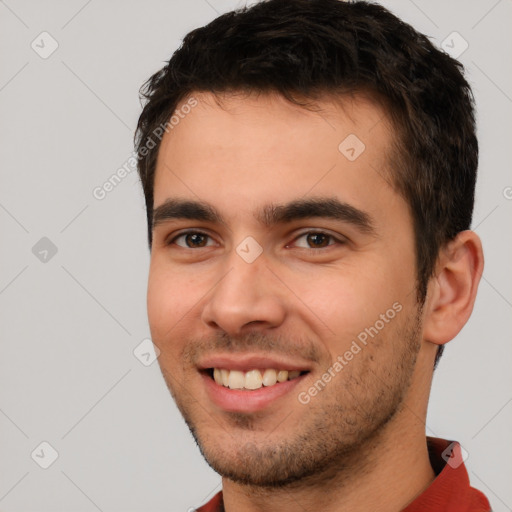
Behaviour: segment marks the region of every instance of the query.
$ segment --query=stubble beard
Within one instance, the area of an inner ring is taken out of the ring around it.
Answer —
[[[394,331],[395,342],[393,346],[397,353],[393,358],[389,368],[383,368],[377,355],[372,353],[370,344],[361,351],[325,389],[299,410],[300,419],[295,411],[275,423],[283,422],[272,432],[258,431],[258,414],[226,413],[225,425],[231,429],[230,436],[224,432],[220,433],[229,443],[219,444],[211,434],[204,435],[196,420],[196,408],[188,395],[163,371],[167,385],[206,462],[220,475],[242,485],[266,489],[312,485],[338,477],[343,473],[364,472],[373,446],[377,444],[385,428],[400,410],[410,385],[421,343],[420,307],[416,316]],[[294,427],[291,434],[279,438],[279,430],[290,425]],[[379,341],[382,350],[390,350],[388,337]]]

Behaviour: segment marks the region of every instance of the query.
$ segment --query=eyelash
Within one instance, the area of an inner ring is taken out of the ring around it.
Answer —
[[[340,245],[346,244],[345,240],[338,238],[331,234],[323,231],[309,230],[311,231],[306,231],[296,236],[293,241],[294,242],[303,237],[309,235],[316,235],[314,234],[324,235],[328,237],[329,241],[333,241]],[[195,234],[207,237],[211,239],[212,237],[208,234],[201,231],[192,230],[188,230],[180,233],[171,239],[165,244],[169,246],[175,244],[176,240],[180,238]],[[330,242],[327,246],[323,247],[316,248],[306,247],[299,248],[306,251],[320,252],[318,251],[322,249],[327,249],[335,244]],[[187,249],[194,250],[194,247],[187,247],[177,246],[183,249]],[[209,247],[209,246],[196,248],[199,249]]]

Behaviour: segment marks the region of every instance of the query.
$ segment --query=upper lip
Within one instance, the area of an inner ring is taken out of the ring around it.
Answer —
[[[204,357],[199,361],[198,366],[199,370],[204,370],[213,368],[243,371],[245,372],[254,369],[267,369],[309,371],[311,366],[306,363],[278,357],[273,357],[265,355],[249,354],[218,354]]]

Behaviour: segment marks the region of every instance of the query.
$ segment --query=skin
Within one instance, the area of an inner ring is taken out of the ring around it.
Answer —
[[[470,316],[484,260],[478,235],[467,230],[441,250],[423,308],[417,303],[415,254],[412,220],[407,202],[392,187],[389,158],[393,131],[380,107],[364,96],[351,96],[335,102],[327,98],[317,102],[322,111],[313,112],[291,104],[277,95],[225,95],[220,106],[210,93],[196,93],[198,104],[164,137],[158,158],[154,188],[155,209],[171,198],[205,201],[217,209],[226,223],[179,218],[163,220],[154,226],[148,292],[148,313],[153,341],[161,351],[159,363],[167,384],[209,464],[222,475],[225,510],[297,510],[298,502],[304,510],[400,511],[432,482],[434,475],[428,459],[425,436],[425,419],[437,345],[451,340]],[[204,359],[217,354],[233,356],[256,354],[293,360],[309,370],[294,389],[256,412],[227,411],[211,401],[198,366]],[[349,221],[313,216],[267,227],[256,218],[265,204],[282,204],[298,199],[334,197],[366,213],[373,223],[373,233],[366,232]],[[350,346],[355,339],[398,302],[402,309],[357,353],[307,405],[298,401]],[[337,147],[350,134],[356,134],[367,148],[352,162]],[[251,264],[244,260],[235,250],[250,235],[263,251]],[[179,237],[186,230],[197,231],[209,236]],[[307,237],[311,231],[326,233],[322,238]]]

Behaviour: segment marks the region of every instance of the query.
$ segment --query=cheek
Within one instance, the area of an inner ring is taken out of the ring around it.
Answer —
[[[149,324],[153,338],[155,342],[162,341],[171,336],[180,319],[184,317],[186,313],[191,308],[187,299],[187,290],[190,289],[185,280],[176,273],[165,270],[156,263],[152,262],[149,275],[147,295],[147,308]]]
[[[198,327],[200,320],[200,309],[207,293],[214,285],[218,278],[216,273],[212,277],[196,270],[170,265],[165,256],[155,254],[151,262],[148,282],[147,297],[147,310],[149,324],[153,341],[166,351],[170,347],[178,349],[183,343],[194,331]]]
[[[294,290],[304,305],[303,312],[305,318],[309,318],[315,332],[324,332],[326,336],[319,336],[325,340],[326,347],[333,356],[343,353],[360,334],[362,339],[371,338],[366,329],[375,334],[375,328],[379,331],[390,331],[389,326],[396,324],[394,320],[405,305],[403,301],[410,300],[409,294],[410,280],[396,275],[392,267],[381,261],[367,264],[364,268],[360,266],[332,268],[328,271],[309,272],[306,276],[296,276]]]

